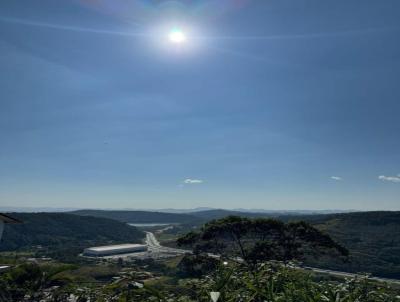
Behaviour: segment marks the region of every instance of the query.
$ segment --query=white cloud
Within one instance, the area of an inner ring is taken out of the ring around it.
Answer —
[[[336,176],[332,176],[330,177],[332,180],[339,181],[343,180],[342,177]]]
[[[205,181],[198,179],[186,179],[182,182],[185,184],[201,184]]]
[[[400,174],[396,176],[390,176],[380,175],[378,178],[383,181],[387,181],[396,183],[400,183]]]

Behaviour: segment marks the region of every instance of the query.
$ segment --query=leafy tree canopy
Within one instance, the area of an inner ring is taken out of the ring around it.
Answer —
[[[239,257],[248,263],[256,263],[260,261],[273,260],[283,261],[296,260],[301,260],[305,254],[317,256],[330,253],[341,256],[345,259],[348,255],[348,250],[336,242],[328,235],[323,233],[308,223],[304,222],[293,222],[285,223],[277,220],[261,218],[253,219],[235,216],[228,216],[228,217],[212,221],[204,225],[202,229],[198,232],[191,232],[178,239],[178,245],[192,247],[195,254],[206,252],[228,257]]]

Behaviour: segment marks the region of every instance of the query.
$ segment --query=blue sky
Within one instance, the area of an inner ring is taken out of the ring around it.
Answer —
[[[0,204],[6,206],[129,208],[188,208],[202,206],[225,208],[306,209],[377,209],[400,210],[400,2],[396,0],[376,1],[341,0],[191,1],[98,0],[94,1],[2,0],[0,6]],[[188,40],[178,47],[165,38],[172,26],[182,28]]]

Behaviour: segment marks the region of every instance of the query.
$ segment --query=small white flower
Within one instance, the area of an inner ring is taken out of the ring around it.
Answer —
[[[142,288],[145,286],[141,283],[137,282],[133,282],[133,285],[138,288]]]
[[[220,296],[220,292],[210,292],[210,295],[213,302],[217,302]]]

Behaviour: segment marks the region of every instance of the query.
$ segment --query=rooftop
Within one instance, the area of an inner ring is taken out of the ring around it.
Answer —
[[[117,245],[102,246],[94,247],[87,248],[93,251],[105,251],[119,249],[124,249],[140,247],[144,247],[146,245],[140,244],[121,244]]]

